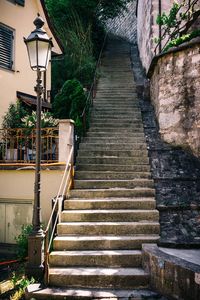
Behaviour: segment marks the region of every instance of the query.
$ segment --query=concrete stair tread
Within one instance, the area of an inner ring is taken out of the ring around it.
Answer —
[[[122,290],[116,289],[111,290],[109,289],[87,289],[79,288],[81,289],[64,288],[52,287],[44,288],[39,284],[33,284],[28,286],[27,290],[29,294],[33,299],[44,300],[51,299],[52,296],[54,298],[52,299],[81,300],[79,299],[86,300],[95,300],[99,299],[112,300],[119,300],[119,299],[123,300],[131,298],[132,299],[140,300],[147,299],[151,300],[155,297],[159,300],[167,300],[162,297],[158,297],[157,293],[151,291],[146,289],[142,290],[126,290],[120,289]]]
[[[64,250],[62,251],[52,251],[50,255],[51,256],[66,256],[64,255],[71,256],[109,256],[116,256],[129,255],[133,256],[137,255],[141,255],[142,250],[80,250],[72,251],[68,250]]]
[[[57,225],[73,225],[78,227],[79,226],[91,226],[105,225],[118,225],[116,226],[125,225],[135,225],[137,226],[139,224],[145,225],[149,225],[150,224],[155,225],[159,224],[158,222],[154,221],[148,221],[140,220],[142,221],[132,222],[124,222],[120,221],[114,222],[110,221],[108,222],[102,221],[104,222],[97,222],[93,221],[87,222],[88,221],[84,222],[83,221],[81,222],[62,222]]]
[[[116,241],[120,240],[124,241],[128,240],[132,241],[140,239],[152,239],[157,240],[159,237],[159,235],[155,234],[148,235],[146,234],[134,234],[136,235],[119,236],[121,235],[115,236],[113,235],[97,236],[72,235],[60,236],[55,237],[55,241],[95,241],[100,241],[104,240],[111,241]]]
[[[76,210],[68,209],[70,210],[65,209],[62,213],[63,214],[89,214],[102,213],[108,214],[106,213],[112,214],[119,213],[135,213],[133,212],[142,213],[149,213],[158,212],[157,210],[153,209],[92,209],[86,210],[88,209],[82,210]]]
[[[78,267],[74,268],[50,268],[49,271],[50,274],[54,274],[58,276],[62,275],[69,276],[92,276],[96,275],[101,276],[107,275],[106,276],[110,275],[121,276],[128,276],[132,275],[141,276],[148,276],[148,273],[146,272],[141,268],[100,268],[82,267]]]
[[[155,190],[151,188],[142,187],[138,188],[136,187],[129,189],[131,188],[119,188],[115,187],[117,188],[110,188],[109,190],[118,191],[125,191],[140,190]],[[78,192],[82,192],[80,191],[87,192],[89,191],[93,192],[98,191],[96,192],[101,191],[99,192],[103,191],[107,191],[108,189],[74,189],[76,190],[71,190],[71,192],[75,191]]]
[[[151,201],[152,202],[156,202],[155,199],[156,198],[151,197],[139,198],[141,197],[133,198],[122,198],[124,197],[116,198],[109,198],[104,197],[102,200],[102,198],[98,199],[99,198],[91,199],[83,199],[77,198],[73,197],[75,198],[70,198],[64,201],[66,202],[70,202],[68,201],[75,202],[91,202],[95,203],[102,202],[112,202],[110,203],[117,202],[139,202],[137,201],[143,202],[147,202]]]
[[[139,182],[137,183],[144,182],[149,182],[153,183],[155,182],[151,179],[145,179],[138,178],[134,179],[128,179],[130,180],[124,179],[126,180],[122,179],[116,179],[112,180],[111,178],[111,180],[109,179],[103,180],[105,179],[89,179],[91,180],[85,179],[87,180],[81,179],[83,180],[79,179],[76,179],[75,182],[87,182],[91,183],[100,182],[120,182],[118,183],[123,182]]]

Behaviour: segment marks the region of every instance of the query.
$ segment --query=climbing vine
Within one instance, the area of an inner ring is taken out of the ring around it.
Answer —
[[[174,2],[168,14],[164,12],[160,15],[158,15],[156,22],[161,28],[162,35],[158,38],[154,38],[157,45],[155,49],[155,53],[157,53],[158,47],[162,45],[161,51],[167,51],[171,47],[180,45],[180,44],[200,35],[200,30],[192,30],[192,27],[200,16],[199,0],[184,0],[180,3]],[[164,41],[164,43],[161,42]]]

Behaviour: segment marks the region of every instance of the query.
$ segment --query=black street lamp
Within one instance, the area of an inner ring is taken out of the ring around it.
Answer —
[[[33,230],[28,240],[28,256],[27,275],[30,277],[41,278],[43,274],[43,254],[42,252],[44,236],[43,230],[41,229],[40,210],[40,189],[41,181],[40,177],[41,163],[41,111],[42,95],[43,91],[41,73],[47,70],[48,65],[51,55],[51,51],[53,44],[51,38],[49,38],[46,32],[42,29],[44,22],[42,18],[38,15],[33,24],[37,27],[31,33],[26,40],[24,37],[24,41],[27,47],[30,64],[32,70],[37,72],[37,78],[35,90],[37,94],[37,106],[36,133],[36,156],[35,173],[34,196],[33,217],[32,222],[33,226]]]

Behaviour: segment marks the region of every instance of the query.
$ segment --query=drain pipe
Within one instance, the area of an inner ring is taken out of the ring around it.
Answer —
[[[162,49],[162,40],[161,42],[162,33],[161,24],[159,24],[159,42],[160,40],[159,45],[159,55],[161,53]],[[161,16],[162,12],[162,5],[161,0],[158,1],[159,9],[158,7],[159,11],[159,15]]]

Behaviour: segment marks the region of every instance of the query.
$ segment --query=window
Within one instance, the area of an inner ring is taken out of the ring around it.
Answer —
[[[25,0],[15,0],[15,3],[20,4],[18,5],[24,6],[25,4]]]
[[[13,68],[13,56],[14,38],[14,31],[10,28],[2,24],[0,24],[0,67],[11,69]]]
[[[10,2],[14,4],[17,4],[21,6],[25,6],[25,0],[7,0]]]

